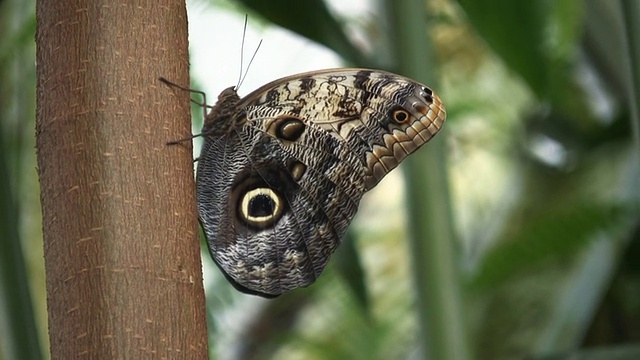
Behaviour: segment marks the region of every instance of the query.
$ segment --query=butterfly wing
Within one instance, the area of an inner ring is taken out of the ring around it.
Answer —
[[[446,117],[444,106],[437,94],[426,86],[402,76],[378,70],[360,69],[327,69],[283,78],[263,86],[242,99],[240,105],[255,118],[272,115],[272,111],[294,114],[323,129],[333,136],[345,142],[365,166],[365,182],[367,190],[372,188],[407,156],[432,138],[441,129]]]
[[[404,158],[436,134],[444,120],[444,109],[438,97],[427,88],[403,77],[385,72],[359,69],[337,69],[301,74],[272,82],[251,93],[237,104],[233,129],[222,135],[207,137],[198,164],[198,204],[201,220],[212,257],[235,286],[245,292],[266,296],[275,296],[298,287],[308,286],[317,279],[344,235],[357,209],[361,196],[376,184]]]
[[[345,147],[338,140],[322,134],[320,129],[306,128],[300,139],[313,139],[313,145],[295,144],[286,147],[276,138],[268,136],[257,127],[243,126],[227,137],[209,140],[205,143],[199,160],[197,185],[199,213],[212,257],[235,286],[242,291],[267,296],[276,296],[286,291],[311,284],[319,275],[347,229],[348,223],[355,213],[363,190],[361,170],[346,155]]]

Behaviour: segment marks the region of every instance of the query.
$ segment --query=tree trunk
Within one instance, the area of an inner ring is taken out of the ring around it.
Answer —
[[[161,75],[181,84],[188,84],[187,21],[184,1],[170,0],[126,2],[96,1],[41,1],[37,2],[37,145],[43,221],[51,352],[52,359],[66,359],[81,356],[88,358],[207,358],[206,319],[190,145],[166,146],[167,142],[190,134],[189,94],[171,90],[157,80]]]

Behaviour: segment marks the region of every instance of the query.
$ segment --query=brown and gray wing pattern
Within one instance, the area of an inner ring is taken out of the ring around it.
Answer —
[[[426,86],[405,77],[379,70],[357,69],[329,69],[320,71],[301,74],[277,80],[258,89],[250,94],[241,101],[241,105],[259,116],[262,109],[272,109],[297,115],[324,129],[333,136],[345,141],[355,154],[360,157],[365,169],[367,190],[374,186],[406,157],[432,138],[441,129],[446,117],[445,108],[438,95]]]
[[[320,274],[343,237],[364,193],[376,184],[408,155],[430,139],[441,127],[445,117],[444,109],[437,95],[424,86],[403,77],[385,72],[361,69],[335,69],[302,74],[278,80],[264,86],[242,99],[227,103],[221,98],[204,125],[212,130],[207,137],[199,159],[197,181],[198,209],[212,257],[232,283],[242,291],[265,296],[276,296],[284,292],[313,283]]]

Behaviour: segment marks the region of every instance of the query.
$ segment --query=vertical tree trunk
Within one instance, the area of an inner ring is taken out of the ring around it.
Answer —
[[[207,358],[206,321],[190,145],[166,147],[165,142],[190,134],[189,94],[175,92],[156,81],[161,75],[183,84],[188,84],[187,25],[185,4],[182,0],[110,1],[41,1],[37,2],[37,145],[43,219],[51,353],[53,359],[67,359],[79,356],[91,358]]]

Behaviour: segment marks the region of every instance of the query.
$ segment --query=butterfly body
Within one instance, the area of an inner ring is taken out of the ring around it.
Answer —
[[[446,118],[441,100],[427,87],[401,76],[376,70],[356,69],[334,69],[295,75],[265,85],[241,99],[232,87],[221,93],[217,103],[206,117],[202,132],[205,139],[197,168],[197,195],[199,215],[212,257],[235,287],[245,292],[270,297],[313,283],[320,274],[343,237],[364,193],[373,187],[405,158],[437,133]]]

